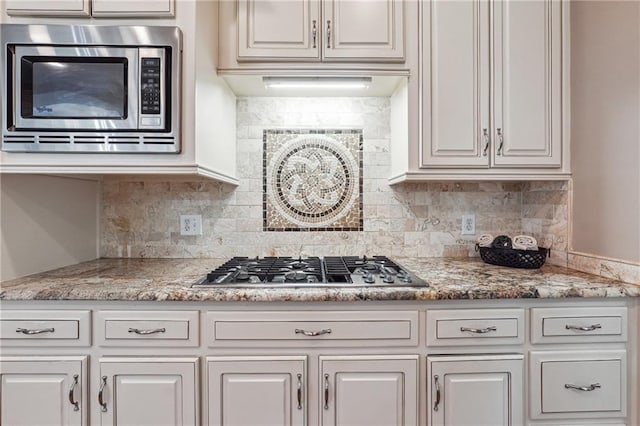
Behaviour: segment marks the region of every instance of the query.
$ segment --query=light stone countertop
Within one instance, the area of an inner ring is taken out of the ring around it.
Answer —
[[[480,299],[629,297],[640,297],[640,286],[621,282],[560,267],[547,265],[538,270],[517,269],[488,265],[477,259],[425,258],[396,258],[400,264],[430,283],[430,287],[422,288],[392,286],[381,288],[352,287],[334,288],[307,287],[297,288],[221,288],[213,289],[191,288],[191,284],[203,277],[206,273],[223,263],[227,259],[99,259],[0,283],[0,300],[90,300],[113,301],[229,301],[281,302],[286,301],[306,302],[321,301],[447,300]]]

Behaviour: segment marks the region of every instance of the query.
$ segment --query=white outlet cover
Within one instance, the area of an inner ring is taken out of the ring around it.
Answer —
[[[466,215],[462,215],[462,226],[461,235],[473,235],[476,233],[475,228],[475,215],[473,214],[468,214]]]
[[[202,235],[202,215],[180,215],[180,235]]]

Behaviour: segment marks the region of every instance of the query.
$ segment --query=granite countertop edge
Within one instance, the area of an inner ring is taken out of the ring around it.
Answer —
[[[192,288],[191,285],[212,269],[223,263],[227,259],[98,259],[0,283],[0,301],[26,301],[33,300],[56,301],[70,300],[85,301],[182,301],[205,302],[324,302],[395,301],[529,299],[590,298],[619,298],[640,296],[640,286],[548,264],[537,270],[507,268],[486,264],[478,259],[393,257],[396,261],[429,283],[430,287],[351,287],[329,288],[312,287],[296,288],[224,288],[212,289]]]

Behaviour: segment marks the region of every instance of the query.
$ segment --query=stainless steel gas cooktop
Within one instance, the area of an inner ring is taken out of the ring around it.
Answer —
[[[234,257],[194,284],[193,287],[213,288],[218,287],[398,287],[429,287],[427,283],[385,256],[364,257],[352,256],[342,257],[309,257],[303,258],[281,257],[266,257],[260,258]]]

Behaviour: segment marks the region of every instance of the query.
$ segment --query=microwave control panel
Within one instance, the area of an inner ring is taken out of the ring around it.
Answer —
[[[164,82],[165,68],[165,50],[161,48],[139,48],[139,88],[140,92],[139,105],[139,128],[144,129],[163,129],[165,125],[165,113],[163,113],[163,108],[165,104]]]
[[[141,74],[142,80],[141,89],[141,108],[142,114],[160,114],[160,58],[142,58]]]

